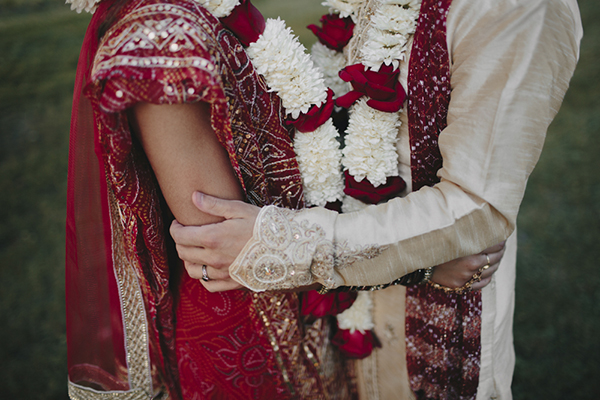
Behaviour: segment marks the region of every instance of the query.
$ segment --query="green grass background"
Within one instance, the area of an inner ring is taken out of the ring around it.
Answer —
[[[72,90],[78,54],[89,16],[72,12],[58,0],[0,0],[0,399],[66,399],[66,351],[64,305],[64,229],[68,134]],[[600,153],[600,2],[596,0],[579,0],[585,30],[580,63],[560,113],[551,127],[542,157],[530,180],[519,220],[519,254],[515,324],[517,363],[513,387],[514,397],[519,400],[600,399],[600,275],[597,270],[600,259],[600,163],[597,158]],[[321,15],[320,0],[254,0],[267,16],[282,15],[307,44],[313,40],[305,26]]]

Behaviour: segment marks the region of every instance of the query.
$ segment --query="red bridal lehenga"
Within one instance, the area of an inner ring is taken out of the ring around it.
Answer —
[[[211,121],[251,204],[274,204],[296,209],[304,206],[300,177],[288,131],[282,127],[283,115],[279,99],[268,91],[263,79],[257,75],[238,40],[197,3],[182,0],[166,3],[150,0],[129,1],[107,33],[98,41],[98,28],[112,5],[110,0],[99,4],[86,34],[77,72],[70,140],[66,267],[69,392],[72,399],[139,399],[158,398],[189,399],[312,399],[356,397],[346,366],[329,344],[329,326],[321,319],[309,325],[302,324],[297,294],[253,294],[244,290],[210,294],[181,267],[167,232],[171,218],[147,159],[131,132],[126,110],[137,102],[168,104],[202,101],[211,103]]]

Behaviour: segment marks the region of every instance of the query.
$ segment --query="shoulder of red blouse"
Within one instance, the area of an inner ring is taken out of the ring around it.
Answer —
[[[126,6],[115,23],[102,38],[93,62],[90,83],[85,91],[86,96],[95,99],[104,112],[113,113],[122,111],[141,101],[157,104],[189,103],[203,100],[211,103],[225,101],[221,71],[223,62],[228,64],[231,52],[225,50],[231,39],[218,20],[203,8],[187,0],[165,3],[160,1],[136,0]]]

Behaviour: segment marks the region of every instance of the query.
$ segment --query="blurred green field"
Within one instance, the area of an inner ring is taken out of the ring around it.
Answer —
[[[0,0],[0,283],[0,361],[0,399],[66,399],[66,352],[64,308],[64,227],[68,134],[72,89],[78,53],[89,17],[69,11],[67,6],[48,0]],[[580,0],[586,35],[583,42],[581,61],[564,104],[550,131],[540,163],[531,177],[519,221],[519,255],[515,328],[517,364],[513,390],[516,400],[597,400],[600,396],[600,277],[595,265],[600,258],[600,134],[600,3],[596,0]],[[267,16],[282,15],[306,43],[313,40],[305,25],[317,19],[322,12],[318,5],[322,0],[254,0]]]

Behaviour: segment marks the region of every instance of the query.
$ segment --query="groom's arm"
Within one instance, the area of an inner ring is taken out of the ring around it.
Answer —
[[[269,278],[277,286],[298,281],[298,272],[310,271],[313,279],[327,286],[352,285],[371,285],[389,282],[412,271],[478,252],[507,238],[513,231],[528,177],[539,158],[548,125],[558,110],[577,60],[580,28],[579,17],[561,0],[524,3],[517,7],[506,1],[496,4],[494,10],[482,10],[464,1],[464,9],[453,9],[455,17],[447,19],[452,60],[452,97],[449,108],[448,127],[441,133],[439,143],[445,165],[439,172],[441,183],[378,206],[369,207],[361,212],[341,215],[321,208],[292,212],[269,207],[261,211],[252,238],[229,270],[239,281],[260,290],[270,287]],[[284,268],[273,269],[277,260],[291,262],[298,268],[292,270]],[[264,254],[278,254],[268,261]],[[299,243],[310,237],[307,247]]]

